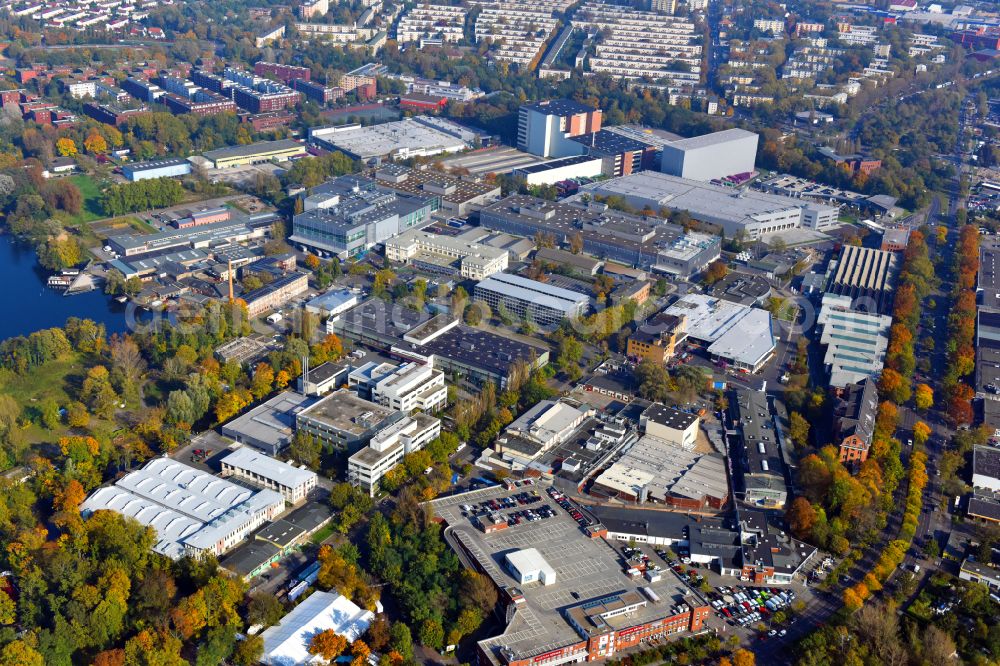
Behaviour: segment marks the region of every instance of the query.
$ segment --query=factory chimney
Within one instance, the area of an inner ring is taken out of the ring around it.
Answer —
[[[229,300],[230,302],[234,301],[233,271],[232,262],[233,261],[229,260],[227,273],[228,279],[228,288]]]
[[[302,391],[301,391],[304,395],[308,395],[309,387],[308,389],[309,373],[309,358],[307,354],[302,357]]]

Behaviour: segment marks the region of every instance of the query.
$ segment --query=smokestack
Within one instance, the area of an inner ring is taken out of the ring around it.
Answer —
[[[227,273],[228,279],[228,286],[229,300],[230,302],[234,301],[233,269],[231,259],[227,261],[228,267]]]
[[[309,358],[307,354],[302,357],[302,393],[307,394],[308,390],[309,368]]]

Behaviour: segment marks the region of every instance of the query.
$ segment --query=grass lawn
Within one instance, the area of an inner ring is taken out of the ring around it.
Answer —
[[[83,197],[83,202],[80,213],[72,218],[72,221],[76,223],[83,223],[92,221],[104,217],[103,211],[100,205],[100,199],[102,192],[102,185],[89,175],[77,175],[69,178],[70,181],[77,185]]]
[[[334,533],[335,529],[332,523],[325,526],[315,533],[310,539],[312,543],[319,545]]]

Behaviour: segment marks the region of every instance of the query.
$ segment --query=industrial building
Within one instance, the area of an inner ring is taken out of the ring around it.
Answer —
[[[354,453],[348,460],[347,481],[374,496],[378,490],[381,479],[391,470],[402,461],[404,456],[419,450],[441,435],[441,421],[422,412],[401,418],[372,436],[367,446]]]
[[[845,245],[831,273],[830,281],[827,287],[827,293],[850,298],[852,310],[887,314],[891,314],[894,301],[895,278],[898,270],[898,256],[893,252],[850,245]]]
[[[106,241],[115,253],[122,257],[135,258],[154,253],[158,254],[179,248],[201,249],[263,237],[267,235],[278,216],[273,213],[259,213],[247,216],[233,212],[229,220],[192,227],[168,230],[145,235],[127,234],[111,236]]]
[[[775,341],[773,332],[771,314],[764,310],[698,294],[688,294],[677,301],[664,311],[666,314],[685,317],[687,321],[687,337],[693,342],[703,345],[712,358],[730,365],[736,369],[752,373],[759,371],[770,359],[775,349]]]
[[[401,165],[390,164],[382,166],[373,173],[377,187],[399,193],[439,198],[437,210],[460,217],[466,217],[470,213],[500,198],[501,190],[500,184],[464,178],[459,178],[427,169],[411,169]]]
[[[986,445],[982,446],[975,446],[973,452],[972,475],[971,484],[974,489],[983,490],[995,493],[1000,492],[1000,448]]]
[[[349,643],[363,637],[374,617],[374,613],[361,608],[345,597],[335,592],[316,591],[281,619],[279,623],[265,630],[262,635],[264,646],[262,662],[270,666],[287,666],[312,663],[315,657],[309,651],[312,638],[317,634],[330,629]]]
[[[639,419],[639,424],[645,434],[655,437],[672,445],[689,451],[694,448],[700,420],[697,415],[658,403],[653,403],[642,412]]]
[[[626,175],[654,167],[656,159],[662,148],[659,142],[646,140],[627,131],[623,132],[616,128],[604,128],[598,131],[584,134],[572,139],[583,146],[588,156],[601,159],[602,164],[601,174],[612,177]]]
[[[340,389],[323,397],[296,414],[296,429],[311,435],[325,445],[341,451],[354,451],[366,445],[380,431],[405,418],[405,414],[361,398],[353,392],[345,389]]]
[[[481,134],[440,117],[417,116],[398,121],[363,127],[358,124],[309,129],[309,140],[319,146],[328,150],[338,150],[354,158],[367,163],[390,159],[404,160],[413,157],[427,157],[445,153],[460,152],[472,146],[476,140],[482,138]]]
[[[883,366],[888,343],[889,330],[892,324],[892,317],[888,314],[855,310],[851,297],[828,294],[823,297],[817,323],[821,328],[820,343],[825,346],[824,365],[829,375],[829,385],[834,388],[841,388],[854,384],[879,373]]]
[[[192,166],[189,161],[179,158],[169,158],[165,159],[143,162],[127,163],[122,166],[122,174],[130,181],[134,182],[142,180],[169,177],[175,177],[187,175],[192,172]]]
[[[732,442],[729,448],[734,475],[737,483],[737,494],[742,494],[742,501],[749,505],[772,509],[780,509],[785,505],[787,498],[784,463],[781,449],[783,436],[772,415],[767,395],[762,391],[739,388],[730,392],[726,428]]]
[[[698,453],[648,433],[624,450],[621,456],[595,478],[591,493],[629,502],[658,503],[679,509],[721,509],[728,501],[729,491],[725,462],[721,456],[713,453]]]
[[[573,291],[515,275],[500,273],[487,278],[475,285],[473,300],[486,303],[494,312],[502,306],[513,316],[522,320],[529,320],[540,326],[558,325],[562,320],[576,318],[584,314],[589,305],[589,297]]]
[[[571,199],[578,200],[587,194],[591,199],[598,197],[618,196],[637,209],[684,211],[700,221],[718,225],[729,238],[744,233],[748,239],[756,239],[769,234],[801,228],[823,231],[839,226],[839,208],[742,188],[738,189],[682,178],[652,171],[643,172],[586,185]]]
[[[426,315],[405,307],[377,299],[371,299],[341,316],[335,324],[335,332],[343,338],[389,352],[395,358],[429,364],[453,377],[462,378],[478,384],[492,382],[501,390],[505,389],[512,374],[521,365],[533,370],[547,364],[549,356],[548,349],[462,325],[458,319],[444,314],[427,319]]]
[[[329,253],[344,259],[361,255],[372,248],[412,228],[421,227],[430,221],[437,199],[420,196],[399,194],[378,189],[372,181],[359,177],[343,176],[312,189],[305,201],[305,210],[293,217],[293,226],[290,241],[323,254]]]
[[[430,502],[435,515],[443,520],[451,535],[449,543],[463,554],[463,559],[489,578],[498,589],[504,627],[498,635],[478,641],[479,662],[485,666],[527,666],[598,661],[647,641],[666,640],[701,631],[712,610],[673,576],[630,577],[622,567],[618,553],[601,540],[606,533],[600,525],[585,534],[569,515],[561,511],[546,520],[524,523],[496,532],[483,532],[461,515],[462,503],[475,503],[508,494],[502,490],[491,490],[486,493],[453,495]]]
[[[735,128],[677,141],[664,146],[661,159],[661,172],[686,179],[706,182],[721,179],[738,174],[749,174],[753,172],[757,153],[758,137],[757,133]]]
[[[169,458],[155,458],[140,469],[130,472],[111,485],[97,489],[80,506],[85,518],[100,510],[111,510],[132,518],[156,530],[158,540],[153,549],[157,552],[175,560],[185,556],[221,555],[240,542],[261,525],[276,518],[284,509],[285,501],[279,492],[265,489],[255,492]]]
[[[275,161],[279,162],[306,155],[305,145],[290,139],[283,139],[274,141],[265,141],[247,145],[227,147],[208,151],[203,153],[203,157],[211,163],[217,169],[257,164],[267,162]]]
[[[584,423],[590,414],[586,409],[578,408],[561,401],[543,400],[531,408],[507,426],[496,442],[495,449],[502,459],[516,470],[523,469],[543,453],[567,441]]]
[[[592,256],[647,270],[651,269],[681,277],[689,277],[700,272],[720,256],[722,239],[704,234],[687,234],[681,226],[665,223],[659,219],[626,214],[611,210],[606,205],[594,202],[580,203],[551,202],[525,195],[511,195],[480,210],[480,226],[488,229],[530,238],[540,233],[552,236],[557,244],[566,245],[578,234],[582,239],[584,252]]]
[[[360,293],[350,289],[333,289],[315,297],[305,303],[305,310],[325,318],[336,317],[357,305],[360,301]]]
[[[279,308],[292,299],[308,290],[308,273],[293,271],[275,277],[272,281],[255,290],[243,293],[240,298],[245,302],[248,316],[252,318],[259,317],[265,313]]]
[[[506,250],[479,244],[469,238],[479,238],[485,234],[476,228],[457,237],[434,233],[423,229],[414,229],[405,232],[385,242],[385,252],[387,260],[402,263],[410,263],[433,272],[455,272],[468,279],[481,280],[507,269],[510,256]],[[457,271],[454,264],[458,264]]]
[[[516,169],[511,174],[516,178],[524,180],[525,184],[530,186],[553,185],[567,180],[598,177],[602,174],[604,167],[603,161],[599,158],[586,155],[576,155],[523,166]]]
[[[233,476],[257,486],[279,492],[288,503],[299,504],[305,501],[308,495],[317,485],[317,474],[310,470],[293,466],[246,447],[241,446],[221,460],[221,476],[226,477]]]
[[[519,150],[543,157],[564,157],[583,154],[583,146],[571,139],[590,133],[598,132],[601,128],[602,110],[567,99],[554,99],[523,105],[519,108],[517,146]]]
[[[352,369],[350,363],[339,363],[328,361],[313,368],[304,368],[303,375],[298,382],[298,391],[304,395],[319,397],[331,392],[347,384],[349,374]]]
[[[347,379],[349,387],[358,391],[359,395],[378,404],[408,413],[418,410],[425,412],[434,412],[444,409],[447,403],[447,390],[443,372],[437,370],[430,364],[425,365],[413,362],[398,364],[369,362],[350,371]]]
[[[233,419],[221,427],[221,434],[241,444],[252,447],[274,457],[291,443],[295,430],[296,414],[316,402],[314,397],[292,391],[285,391]]]

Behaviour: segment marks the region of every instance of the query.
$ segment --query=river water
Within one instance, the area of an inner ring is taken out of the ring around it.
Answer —
[[[126,331],[125,306],[116,302],[99,290],[71,296],[63,296],[61,290],[52,289],[46,286],[47,273],[38,263],[33,247],[20,244],[10,234],[1,234],[0,239],[0,340],[19,335],[25,335],[40,329],[63,325],[68,317],[87,318],[105,324],[108,334]]]

